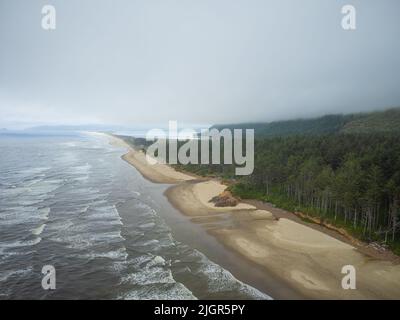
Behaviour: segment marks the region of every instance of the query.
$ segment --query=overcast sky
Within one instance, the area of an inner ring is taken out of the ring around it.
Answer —
[[[400,105],[400,0],[139,0],[0,0],[0,126],[41,123],[60,124],[107,123],[128,125],[162,123],[172,120],[187,123],[215,123],[251,121],[266,121],[314,116],[323,114],[381,109]],[[357,30],[346,31],[341,28],[341,7],[346,4],[353,4],[357,11]],[[57,27],[55,31],[46,31],[41,28],[42,8],[45,4],[55,5],[57,15]]]

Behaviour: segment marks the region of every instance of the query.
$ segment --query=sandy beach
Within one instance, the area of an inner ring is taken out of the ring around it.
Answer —
[[[140,150],[135,150],[123,140],[111,135],[108,136],[111,138],[111,144],[118,146],[127,148],[128,152],[122,156],[122,159],[134,166],[145,178],[155,183],[173,184],[194,179],[194,177],[177,171],[167,165],[161,164],[157,164],[151,165],[147,162],[145,153]]]
[[[281,280],[283,284],[301,293],[305,298],[326,299],[400,299],[400,265],[388,260],[377,259],[361,252],[355,247],[336,238],[327,233],[289,219],[275,215],[271,212],[252,204],[240,202],[236,207],[216,207],[209,200],[224,191],[227,187],[215,179],[202,179],[179,172],[166,165],[149,165],[143,152],[134,150],[122,140],[114,137],[112,142],[128,148],[128,152],[122,158],[132,165],[146,178],[156,183],[173,184],[165,193],[169,201],[181,212],[190,218],[193,223],[199,224],[206,229],[209,234],[217,238],[227,249],[232,250]],[[341,284],[344,274],[340,273],[344,265],[353,265],[356,270],[356,290],[343,290]]]

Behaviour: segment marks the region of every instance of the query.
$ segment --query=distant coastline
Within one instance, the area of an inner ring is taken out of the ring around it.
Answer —
[[[129,150],[122,158],[137,169],[145,178],[155,183],[174,184],[164,193],[171,204],[184,214],[191,218],[192,222],[202,225],[210,235],[214,236],[227,248],[239,254],[281,280],[289,287],[301,293],[305,298],[330,299],[400,299],[400,266],[388,261],[375,259],[356,250],[354,246],[334,238],[322,229],[316,230],[310,227],[274,213],[254,203],[248,204],[242,202],[236,207],[216,207],[208,201],[222,192],[227,188],[219,180],[202,178],[177,171],[166,165],[158,164],[151,166],[147,163],[143,152],[135,149],[118,137],[111,136],[113,144],[125,147]],[[342,267],[351,264],[357,268],[357,290],[345,290],[341,289]]]

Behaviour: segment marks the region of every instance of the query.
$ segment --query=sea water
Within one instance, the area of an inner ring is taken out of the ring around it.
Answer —
[[[174,299],[229,298],[261,299],[270,298],[256,289],[237,280],[231,273],[209,259],[201,252],[175,239],[170,227],[163,218],[161,212],[166,205],[157,204],[157,199],[148,191],[152,189],[152,183],[147,181],[132,167],[120,158],[127,150],[111,145],[105,136],[86,134],[76,134],[67,136],[56,136],[0,135],[0,299]],[[41,272],[44,265],[52,265],[56,271],[56,290],[44,290],[41,283],[44,276]]]

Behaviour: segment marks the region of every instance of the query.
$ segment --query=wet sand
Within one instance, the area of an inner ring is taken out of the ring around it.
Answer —
[[[325,299],[400,299],[400,265],[359,252],[355,247],[319,230],[286,218],[275,215],[271,212],[253,204],[243,203],[233,207],[216,208],[209,200],[223,191],[226,187],[217,180],[204,180],[179,172],[165,165],[149,165],[146,160],[144,154],[131,148],[123,141],[115,138],[115,143],[120,143],[130,150],[123,159],[131,164],[146,178],[157,183],[176,184],[165,191],[165,195],[173,206],[203,228],[209,234],[215,237],[225,247],[256,265],[265,273],[266,278],[273,276],[286,286],[304,298]],[[341,272],[344,265],[353,265],[356,269],[357,290],[343,290],[341,284],[344,276]],[[281,298],[300,298],[292,295],[278,297]]]

